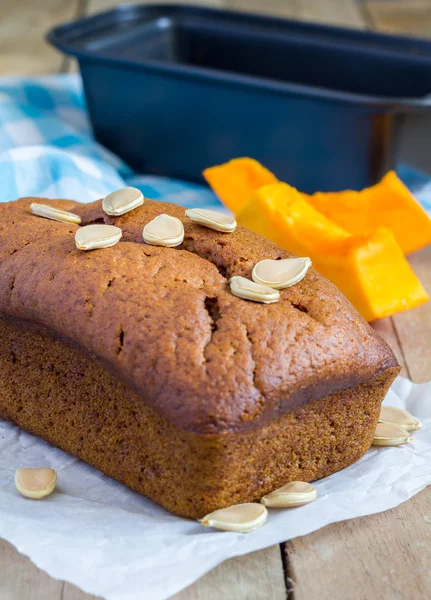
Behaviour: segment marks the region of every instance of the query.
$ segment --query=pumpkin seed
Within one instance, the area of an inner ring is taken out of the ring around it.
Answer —
[[[407,443],[415,439],[406,430],[396,425],[385,423],[378,423],[376,429],[372,445],[377,446],[395,446]]]
[[[241,298],[267,304],[277,302],[280,296],[279,292],[265,285],[259,284],[240,276],[234,276],[229,280],[231,292],[235,295]]]
[[[120,216],[140,206],[144,203],[144,197],[142,193],[139,189],[132,187],[124,187],[124,188],[114,191],[103,199],[102,203],[102,207],[105,213],[111,216]]]
[[[299,481],[295,481],[287,484],[265,496],[261,499],[261,503],[268,507],[282,508],[285,507],[297,507],[308,503],[316,499],[317,493],[316,489],[309,483]]]
[[[55,489],[57,477],[55,470],[47,468],[21,468],[16,471],[15,476],[15,485],[20,494],[31,499],[41,499],[51,494]]]
[[[419,430],[421,426],[420,422],[407,411],[403,409],[397,407],[389,406],[382,406],[380,413],[379,422],[383,423],[387,423],[400,426],[406,431],[410,431]]]
[[[122,231],[120,228],[110,225],[96,224],[92,224],[80,228],[76,231],[75,240],[76,245],[79,250],[87,251],[90,250],[110,247],[118,243],[122,236]]]
[[[225,531],[238,532],[246,533],[256,529],[264,524],[267,518],[268,514],[266,507],[261,504],[253,503],[244,503],[217,510],[205,516],[200,523],[206,526]]]
[[[168,247],[174,247],[180,245],[184,239],[184,228],[182,223],[178,218],[170,216],[166,214],[161,214],[146,225],[143,230],[143,238],[146,243],[153,245]]]
[[[205,226],[211,229],[222,232],[232,232],[236,229],[237,225],[236,221],[234,217],[224,213],[212,210],[196,208],[186,210],[185,215],[193,221]]]
[[[77,224],[81,224],[81,218],[77,215],[67,211],[63,210],[48,205],[33,203],[30,206],[32,213],[38,216],[50,219],[56,221],[66,223]]]
[[[303,258],[290,258],[278,260],[266,259],[259,262],[254,266],[252,273],[252,279],[256,282],[277,289],[283,289],[294,285],[304,278],[311,264],[310,258],[305,257]]]

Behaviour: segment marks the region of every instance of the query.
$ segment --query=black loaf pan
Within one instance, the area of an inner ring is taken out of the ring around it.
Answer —
[[[124,159],[137,171],[197,181],[202,179],[202,169],[239,156],[250,156],[259,160],[279,177],[306,192],[362,188],[375,183],[387,170],[396,167],[400,125],[406,113],[431,109],[431,42],[239,13],[180,5],[125,5],[110,11],[55,28],[48,35],[49,41],[60,50],[77,58],[82,75],[89,112],[97,140]]]

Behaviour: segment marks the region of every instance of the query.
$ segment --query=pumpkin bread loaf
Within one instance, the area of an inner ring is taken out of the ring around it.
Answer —
[[[231,294],[227,280],[234,275],[250,276],[254,265],[260,260],[286,258],[293,255],[240,226],[233,234],[219,233],[189,220],[180,206],[146,200],[142,206],[118,218],[104,214],[100,200],[91,204],[26,198],[0,206],[0,416],[81,459],[179,515],[198,518],[218,508],[237,503],[254,501],[291,480],[311,481],[332,474],[359,459],[371,445],[381,403],[399,368],[393,353],[334,286],[311,268],[301,282],[280,292],[280,301],[269,305],[244,300]],[[30,202],[40,202],[81,215],[82,225],[94,223],[116,224],[124,232],[121,241],[113,247],[86,252],[76,249],[74,238],[78,225],[57,222],[31,215]],[[185,231],[184,243],[174,249],[144,244],[142,234],[144,225],[162,212],[182,219]]]

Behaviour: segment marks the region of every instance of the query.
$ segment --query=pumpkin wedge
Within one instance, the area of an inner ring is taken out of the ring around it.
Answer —
[[[431,242],[431,220],[425,211],[398,177],[395,172],[391,171],[385,175],[379,183],[360,192],[349,190],[341,192],[326,193],[320,192],[305,197],[312,206],[335,223],[352,233],[361,233],[372,230],[381,226],[391,229],[403,252],[407,254],[422,248]]]
[[[202,172],[206,180],[215,193],[220,199],[232,212],[236,213],[249,199],[254,191],[265,185],[278,182],[277,178],[273,174],[257,161],[250,158],[245,157],[231,160],[231,161],[218,166],[210,167]]]
[[[353,235],[316,210],[297,190],[282,182],[260,187],[237,214],[237,222],[272,240],[279,245],[299,255],[311,257],[315,269],[335,283],[368,322],[420,305],[428,300],[428,296],[404,256],[393,234],[389,229],[381,227],[365,234]]]

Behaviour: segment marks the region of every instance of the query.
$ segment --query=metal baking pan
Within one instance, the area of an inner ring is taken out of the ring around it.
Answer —
[[[385,171],[396,166],[400,123],[408,112],[430,110],[431,103],[431,43],[426,41],[304,23],[233,12],[180,5],[124,5],[110,11],[55,28],[48,35],[48,40],[58,49],[78,59],[91,120],[97,140],[124,159],[138,171],[191,180],[200,180],[203,168],[240,156],[250,156],[259,160],[280,178],[307,192],[352,188],[359,189],[376,182]]]

